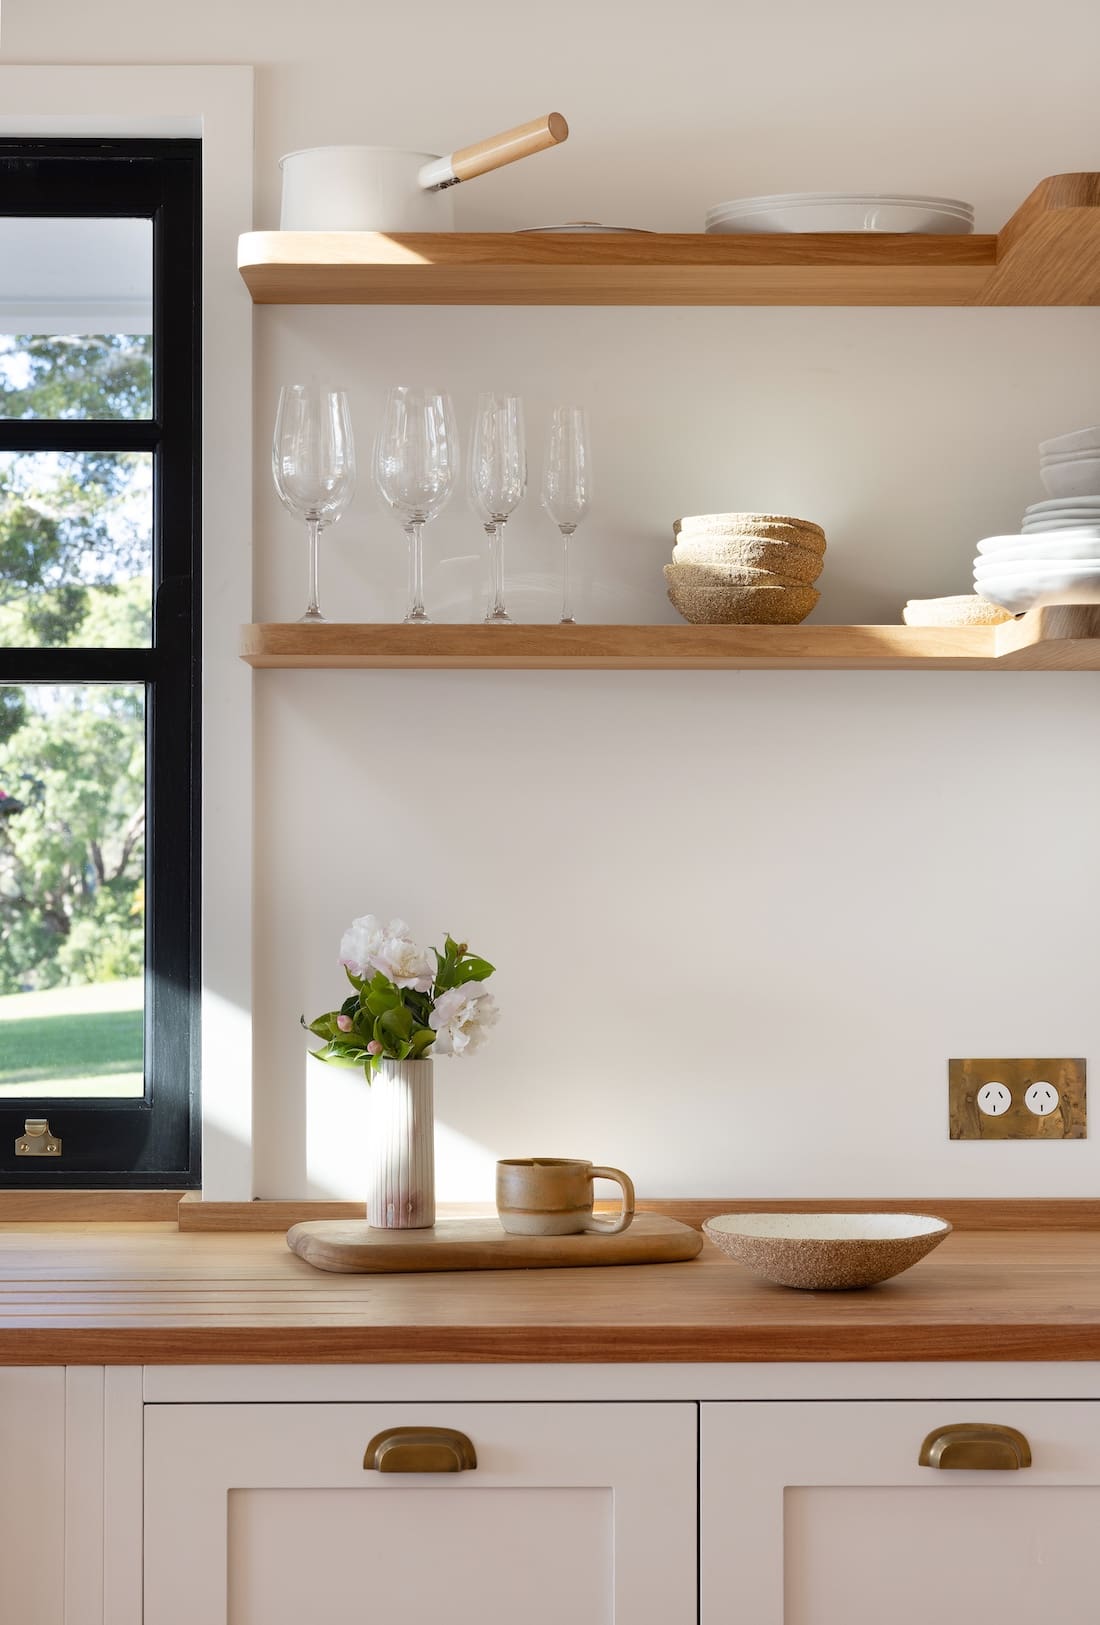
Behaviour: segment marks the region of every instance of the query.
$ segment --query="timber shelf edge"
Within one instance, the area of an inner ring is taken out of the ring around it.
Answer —
[[[238,268],[256,304],[761,305],[920,306],[977,305],[1090,305],[1100,303],[1100,173],[1085,172],[1049,177],[1040,183],[997,235],[958,236],[859,233],[758,235],[650,234],[629,235],[488,233],[250,232],[239,238]]]
[[[257,623],[242,628],[241,659],[260,669],[799,669],[1100,670],[1100,605],[1041,609],[998,627],[933,628],[804,624],[800,626],[591,625],[530,625],[436,624],[428,625],[341,623]]]

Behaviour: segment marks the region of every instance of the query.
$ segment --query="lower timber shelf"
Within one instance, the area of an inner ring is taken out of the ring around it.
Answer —
[[[513,625],[453,624],[267,623],[244,626],[241,658],[257,669],[828,669],[1100,670],[1100,606],[1068,606],[1037,610],[1003,626],[949,628],[821,625],[781,626],[617,625]]]

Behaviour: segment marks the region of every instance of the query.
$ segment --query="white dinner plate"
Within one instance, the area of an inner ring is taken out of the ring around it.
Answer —
[[[1020,561],[1031,562],[1041,565],[1047,562],[1100,561],[1100,527],[1093,532],[1080,535],[1063,534],[1047,537],[1017,538],[977,556],[975,567]]]
[[[1061,509],[1076,510],[1095,508],[1100,510],[1100,496],[1083,496],[1079,497],[1064,497],[1052,498],[1031,504],[1025,510],[1025,516],[1037,515]]]
[[[1096,529],[1096,524],[1090,521],[1083,522],[1079,519],[1055,519],[1036,525],[1021,525],[1021,535],[1041,535],[1057,533],[1066,530]]]
[[[1100,604],[1100,568],[1086,565],[1077,568],[1067,565],[1060,567],[1053,566],[999,574],[985,574],[974,582],[980,594],[1014,614],[1022,613],[1032,608],[1060,604]]]

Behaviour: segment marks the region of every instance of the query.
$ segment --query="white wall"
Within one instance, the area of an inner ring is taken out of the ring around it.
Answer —
[[[1088,1194],[1100,1184],[1100,1143],[954,1146],[946,1138],[946,1057],[971,1053],[1100,1055],[1091,916],[1096,886],[1100,695],[1090,674],[266,674],[257,676],[256,1194],[272,1197],[338,1187],[361,1098],[330,1072],[308,1082],[296,1018],[337,998],[336,943],[353,913],[402,913],[427,937],[451,928],[497,962],[504,1017],[490,1050],[439,1069],[440,1195],[486,1196],[496,1154],[573,1153],[627,1166],[647,1194]],[[908,189],[973,198],[981,229],[995,229],[1043,174],[1100,166],[1093,82],[1100,18],[1092,2],[930,4],[914,12],[865,0],[750,8],[709,0],[618,6],[563,0],[548,13],[491,0],[466,8],[277,0],[151,5],[145,0],[7,0],[3,42],[6,61],[256,61],[258,226],[277,224],[279,152],[342,139],[447,148],[557,106],[573,125],[567,147],[462,189],[459,224],[495,230],[585,215],[656,228],[694,229],[709,202],[750,192],[844,186]],[[580,546],[585,619],[670,621],[659,568],[678,512],[737,507],[789,510],[823,523],[831,540],[817,620],[893,620],[906,596],[966,590],[975,539],[1012,526],[1037,489],[1035,441],[1097,419],[1100,318],[1088,311],[543,310],[266,310],[257,311],[257,424],[270,423],[279,382],[310,370],[347,380],[366,447],[388,382],[440,377],[468,415],[477,388],[512,387],[527,397],[535,449],[551,403],[571,396],[590,406],[601,497]],[[327,544],[322,601],[347,618],[399,619],[405,578],[398,527],[366,494]],[[270,492],[265,435],[256,449],[257,618],[293,618],[304,601],[304,544]],[[480,614],[479,528],[458,505],[428,533],[429,607],[442,619]],[[555,619],[556,536],[530,500],[508,536],[511,599],[526,619]],[[335,1120],[328,1154],[316,1107],[327,1100]]]

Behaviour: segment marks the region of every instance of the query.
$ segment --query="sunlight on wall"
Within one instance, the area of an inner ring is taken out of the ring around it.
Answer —
[[[310,1060],[306,1070],[306,1194],[313,1199],[366,1201],[370,1092],[359,1069],[332,1067]],[[442,1201],[494,1201],[495,1153],[436,1120],[436,1170],[437,1198]]]

